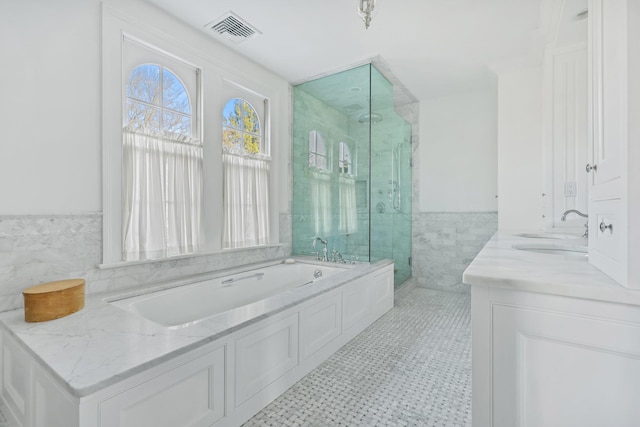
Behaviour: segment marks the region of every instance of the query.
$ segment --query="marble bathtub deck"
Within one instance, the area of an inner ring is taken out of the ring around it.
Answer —
[[[395,307],[246,423],[245,427],[271,427],[395,426],[448,427],[471,426],[471,358],[470,295],[408,286],[396,292]]]
[[[352,266],[344,266],[344,272],[320,278],[308,285],[295,288],[254,303],[215,315],[187,328],[171,330],[106,302],[113,298],[138,295],[146,290],[132,290],[124,294],[88,296],[83,310],[65,317],[48,322],[34,323],[25,323],[23,310],[18,310],[0,313],[1,326],[22,343],[25,349],[44,362],[44,367],[71,395],[79,397],[86,396],[159,364],[226,336],[238,330],[345,284],[388,265],[390,261],[384,260],[372,264],[362,263]],[[184,281],[189,282],[245,272],[245,267],[233,273],[229,272],[193,277]],[[256,268],[280,262],[276,260],[269,263],[252,265]],[[172,282],[158,288],[174,286]]]
[[[396,292],[394,308],[246,423],[245,427],[270,426],[276,427],[289,426],[330,427],[337,426],[374,426],[471,427],[471,355],[470,294],[419,288],[410,283]],[[1,411],[5,409],[0,404],[0,427],[16,427],[7,422]]]

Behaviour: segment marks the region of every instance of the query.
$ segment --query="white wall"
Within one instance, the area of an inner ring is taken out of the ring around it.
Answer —
[[[0,116],[2,120],[2,135],[0,145],[0,215],[85,213],[102,211],[101,111],[101,1],[97,0],[23,0],[0,2],[0,57],[3,65],[0,69]],[[272,144],[278,191],[274,198],[281,212],[288,211],[289,190],[287,161],[289,157],[290,137],[289,85],[286,81],[247,59],[236,54],[203,33],[189,27],[142,1],[110,0],[109,4],[124,8],[144,24],[151,23],[168,35],[201,50],[205,54],[218,60],[223,69],[242,69],[244,80],[251,80],[276,88],[280,98],[272,111],[274,140]]]
[[[454,212],[497,211],[497,175],[497,95],[495,91],[488,90],[458,95],[424,100],[420,104],[420,145],[419,154],[420,166],[418,179],[419,187],[419,211],[424,212]]]
[[[498,80],[498,229],[510,230],[521,229],[542,231],[543,227],[543,159],[542,136],[542,67],[533,67],[501,72]]]
[[[67,0],[54,2],[38,1],[2,1],[0,8],[0,57],[3,65],[0,69],[0,115],[2,122],[0,149],[0,214],[27,214],[85,212],[95,212],[101,210],[100,113],[100,5],[98,1]]]

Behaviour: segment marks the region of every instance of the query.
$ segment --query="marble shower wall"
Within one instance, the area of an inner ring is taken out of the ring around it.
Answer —
[[[497,230],[497,212],[458,212],[422,213],[414,213],[412,237],[412,268],[413,276],[420,287],[439,289],[461,292],[469,292],[469,286],[462,283],[462,275],[464,271],[486,243]]]
[[[86,278],[86,294],[129,288],[181,277],[228,268],[250,263],[285,257],[291,254],[291,220],[289,214],[280,214],[281,245],[223,252],[199,256],[103,269],[97,267],[102,261],[102,214],[0,216],[0,312],[23,307],[23,298],[21,292],[24,288],[41,283],[70,278]]]

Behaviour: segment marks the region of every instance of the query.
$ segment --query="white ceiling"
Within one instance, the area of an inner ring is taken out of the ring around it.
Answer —
[[[229,47],[261,64],[293,83],[301,83],[315,77],[361,64],[374,57],[380,57],[394,76],[418,99],[471,90],[491,84],[494,78],[486,65],[500,62],[526,54],[530,48],[533,35],[540,24],[544,0],[377,0],[377,12],[368,31],[356,13],[358,0],[148,0],[191,25],[205,31],[204,26],[231,10],[263,33],[236,45],[229,43]]]

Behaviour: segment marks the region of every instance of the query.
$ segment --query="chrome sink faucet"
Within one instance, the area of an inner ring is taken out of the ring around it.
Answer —
[[[327,250],[328,241],[327,239],[323,239],[320,237],[315,237],[312,242],[312,245],[315,250],[316,246],[316,243],[319,241],[324,245],[323,250],[323,254],[321,260],[326,262],[327,260],[328,262],[328,248]],[[317,252],[317,259],[320,260],[319,252]]]
[[[566,221],[567,214],[574,213],[584,218],[588,218],[588,214],[585,214],[579,211],[574,209],[570,209],[570,210],[565,211],[560,218],[562,222]],[[588,220],[585,224],[585,231],[582,237],[587,238],[588,238],[588,230],[589,232],[588,225]]]

